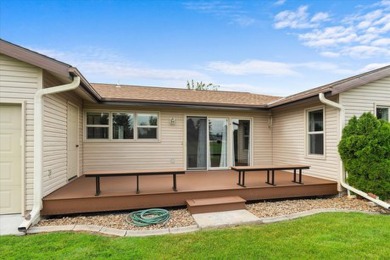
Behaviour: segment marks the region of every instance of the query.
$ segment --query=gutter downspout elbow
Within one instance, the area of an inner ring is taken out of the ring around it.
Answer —
[[[26,232],[31,225],[37,223],[40,218],[40,212],[42,208],[42,186],[43,164],[43,100],[43,96],[49,94],[53,94],[72,90],[76,89],[80,84],[80,77],[75,76],[72,82],[68,84],[56,86],[48,88],[43,88],[39,90],[35,93],[34,100],[34,179],[33,177],[34,183],[33,208],[30,214],[30,218],[23,221],[19,227],[18,226],[18,231],[22,232]]]
[[[366,193],[355,188],[346,183],[345,180],[344,169],[342,161],[340,157],[340,171],[339,169],[340,175],[339,179],[340,181],[340,185],[346,189],[353,192],[358,195],[367,199],[384,208],[388,210],[390,210],[390,204],[378,199],[373,198]],[[319,93],[319,99],[321,103],[325,104],[338,109],[340,110],[339,125],[340,126],[339,133],[339,141],[341,140],[343,127],[344,127],[345,119],[345,107],[340,104],[327,99],[325,97],[323,93]]]

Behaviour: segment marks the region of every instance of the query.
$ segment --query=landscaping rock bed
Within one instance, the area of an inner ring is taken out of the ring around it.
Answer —
[[[350,199],[346,197],[339,198],[311,199],[272,201],[260,202],[247,204],[247,209],[259,218],[281,216],[316,209],[338,209],[351,210],[389,214],[390,212],[380,207],[374,205],[366,200],[360,199]],[[103,213],[90,215],[68,216],[45,219],[40,221],[36,226],[52,226],[75,225],[90,225],[101,226],[125,230],[144,230],[161,229],[192,226],[196,224],[190,213],[185,209],[170,209],[171,218],[167,223],[154,225],[146,227],[138,227],[130,223],[126,222],[126,218],[129,213]]]
[[[336,209],[351,210],[369,212],[376,212],[380,213],[389,214],[390,212],[381,207],[377,206],[371,202],[364,199],[349,198],[345,196],[343,197],[334,198],[318,199],[287,200],[280,201],[252,203],[247,204],[247,209],[253,214],[260,218],[267,217],[273,217],[287,215],[300,212],[316,209]]]
[[[42,220],[36,226],[43,226],[66,225],[89,225],[102,226],[112,228],[127,230],[143,230],[160,229],[191,226],[196,224],[194,220],[190,214],[186,209],[173,209],[169,210],[171,217],[169,221],[163,224],[158,224],[145,227],[138,227],[132,224],[127,222],[126,219],[130,212],[126,213],[102,213],[91,215],[68,216],[51,218]]]

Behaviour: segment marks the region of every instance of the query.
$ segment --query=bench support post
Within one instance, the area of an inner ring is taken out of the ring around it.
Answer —
[[[298,182],[297,179],[297,175],[296,177],[297,173],[297,169],[294,169],[294,171],[293,175],[294,175],[292,183],[293,182],[299,184],[303,184],[302,179],[302,170],[300,167],[299,171],[298,175],[299,173]]]
[[[176,191],[177,191],[176,182],[176,174],[173,174],[173,190]]]
[[[139,176],[137,173],[136,178],[136,194],[139,194],[140,193],[139,188]]]
[[[99,196],[101,192],[100,187],[100,177],[98,176],[96,176],[96,191],[95,196]]]
[[[267,179],[266,183],[271,185],[276,186],[274,183],[275,178],[274,174],[275,176],[275,170],[272,169],[270,170],[267,170]],[[270,180],[270,172],[271,171],[271,183]]]

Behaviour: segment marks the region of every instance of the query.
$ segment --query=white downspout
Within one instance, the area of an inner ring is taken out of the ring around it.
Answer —
[[[344,169],[342,161],[340,157],[340,168],[339,170],[340,176],[339,178],[341,186],[354,193],[371,201],[384,208],[389,210],[390,208],[390,204],[378,199],[373,198],[366,193],[351,186],[346,183],[345,180]],[[339,133],[339,140],[340,142],[342,136],[342,132],[345,122],[345,111],[344,107],[340,104],[327,99],[325,97],[323,93],[319,93],[319,99],[322,103],[338,109],[340,110],[340,114],[339,119],[340,119],[339,126],[340,126]]]
[[[53,94],[72,90],[77,88],[80,84],[80,77],[75,76],[72,82],[68,84],[47,88],[41,89],[36,92],[34,98],[34,179],[33,177],[34,183],[33,208],[30,214],[30,218],[23,221],[17,229],[21,232],[26,232],[29,227],[39,221],[40,217],[40,212],[42,208],[42,189],[43,157],[43,96],[49,94]]]

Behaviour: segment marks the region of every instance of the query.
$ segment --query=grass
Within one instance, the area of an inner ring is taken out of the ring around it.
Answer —
[[[136,238],[126,237],[116,238],[84,233],[56,233],[22,236],[24,237],[8,236],[0,237],[0,255],[2,259],[87,259],[91,258],[106,259],[200,259],[208,258],[239,259],[314,259],[388,259],[390,252],[389,244],[390,238],[390,216],[380,215],[369,215],[361,213],[325,213],[291,221],[266,225],[246,226],[184,234]]]

